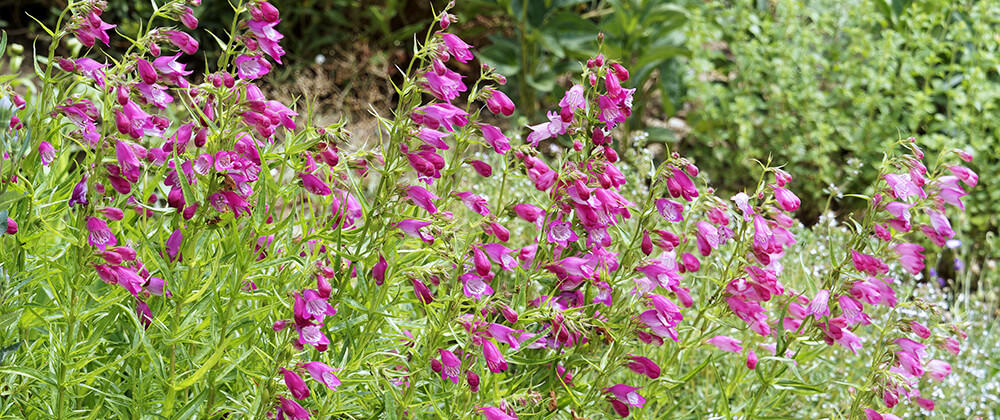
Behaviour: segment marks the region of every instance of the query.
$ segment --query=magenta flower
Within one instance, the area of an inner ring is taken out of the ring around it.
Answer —
[[[662,198],[655,200],[656,207],[661,216],[668,221],[673,222],[679,222],[683,220],[683,215],[684,205],[680,203],[668,199]]]
[[[301,365],[311,376],[315,380],[333,390],[337,390],[337,387],[341,385],[341,382],[337,376],[333,373],[337,370],[319,361],[312,361]]]
[[[919,337],[925,339],[929,338],[931,335],[930,329],[925,326],[917,321],[913,321],[910,325],[913,332]]]
[[[409,199],[416,205],[432,214],[437,212],[438,210],[432,200],[440,199],[440,198],[422,187],[418,186],[405,187]]]
[[[88,243],[92,246],[98,247],[101,251],[105,250],[107,246],[113,246],[117,244],[117,240],[108,227],[105,221],[95,217],[89,217],[87,224],[87,228],[89,232],[88,239]]]
[[[461,199],[467,208],[483,216],[488,216],[492,213],[489,208],[489,204],[485,199],[478,195],[470,192],[462,192],[453,194]]]
[[[701,221],[696,224],[697,228],[696,244],[701,255],[706,257],[710,255],[713,249],[717,248],[719,245],[719,238],[718,229],[713,225],[707,222]]]
[[[682,260],[684,269],[689,272],[697,272],[700,268],[700,263],[697,257],[689,253],[685,252],[682,256]]]
[[[426,232],[424,228],[425,228],[433,224],[432,222],[427,222],[414,219],[405,219],[393,225],[393,226],[398,228],[408,235],[422,240],[429,245],[433,245],[434,240],[434,236]]]
[[[494,373],[498,373],[507,370],[508,366],[506,361],[496,344],[489,340],[483,340],[483,349],[484,357],[486,360],[487,366],[490,371]]]
[[[468,162],[478,174],[484,177],[490,177],[492,174],[492,167],[485,162],[478,160],[470,160]]]
[[[164,32],[170,42],[186,54],[195,54],[199,47],[199,43],[187,33],[179,31],[168,30]]]
[[[187,88],[189,85],[185,77],[193,72],[189,70],[185,70],[185,65],[175,61],[181,56],[181,52],[173,56],[162,56],[155,59],[152,65],[159,73],[162,78],[173,84],[182,88]]]
[[[482,124],[481,122],[480,127],[484,138],[487,142],[494,150],[497,154],[504,154],[511,149],[510,143],[510,139],[501,132],[497,127],[487,124]]]
[[[679,337],[675,327],[683,318],[679,308],[667,298],[656,294],[650,294],[651,301],[653,305],[653,309],[644,312],[640,314],[640,318],[645,325],[656,335],[660,337],[669,337],[675,341],[679,341]]]
[[[569,242],[576,242],[579,238],[577,234],[572,229],[571,223],[562,221],[557,219],[550,223],[547,236],[549,242],[558,244],[562,247],[567,247]]]
[[[16,222],[16,221],[11,218],[8,217],[7,220],[6,227],[6,231],[5,229],[6,234],[11,235],[16,234],[18,231],[18,226]]]
[[[48,166],[55,158],[55,151],[53,147],[49,142],[45,141],[41,141],[39,145],[38,150],[40,157],[41,162],[44,166]]]
[[[657,379],[661,373],[661,369],[656,363],[649,359],[641,356],[629,355],[630,362],[627,365],[629,369],[638,374],[644,375],[652,379]]]
[[[280,369],[284,376],[284,382],[295,399],[302,399],[307,398],[310,394],[309,390],[304,380],[296,373],[290,370],[280,368]]]
[[[136,306],[135,310],[136,312],[137,318],[146,330],[151,325],[153,318],[151,311],[148,305],[143,301],[139,299],[136,299]]]
[[[899,255],[899,261],[904,268],[910,273],[915,275],[923,270],[925,266],[924,262],[925,256],[923,253],[924,249],[922,246],[912,243],[902,243],[893,246],[890,248]]]
[[[310,417],[309,412],[296,402],[285,398],[279,394],[278,398],[280,402],[278,418],[282,418],[285,416],[292,420],[308,420]]]
[[[470,387],[470,391],[474,393],[478,392],[480,385],[480,376],[470,370],[466,370],[466,382]]]
[[[385,280],[385,276],[388,265],[384,257],[380,253],[379,257],[379,261],[373,266],[372,274],[375,279],[377,285],[383,284]]]
[[[926,399],[921,397],[915,397],[914,402],[920,407],[925,410],[929,411],[933,411],[935,407],[935,404],[933,400]]]
[[[605,390],[605,392],[610,393],[618,401],[630,407],[641,408],[646,400],[641,395],[636,392],[641,387],[633,387],[622,384],[617,384]]]
[[[788,212],[793,212],[799,208],[800,204],[800,199],[793,193],[789,190],[775,185],[773,186],[775,198],[781,207]]]
[[[347,229],[355,227],[355,222],[363,218],[363,210],[359,201],[352,194],[347,191],[338,189],[333,191],[333,197],[331,209],[334,219],[338,222],[342,223],[342,228]]]
[[[436,98],[443,101],[450,101],[459,96],[460,92],[464,92],[468,89],[462,81],[463,76],[458,73],[446,68],[440,61],[434,60],[434,70],[426,72],[422,74],[426,82],[421,84]]]
[[[442,37],[448,52],[452,56],[459,62],[465,63],[474,58],[474,57],[470,50],[472,47],[466,43],[457,36],[446,32]]]
[[[435,129],[442,127],[447,131],[454,132],[457,125],[458,127],[465,126],[468,122],[467,113],[462,109],[448,103],[434,104],[416,108],[415,112],[411,113],[411,119],[416,123],[427,127],[431,129]]]
[[[168,256],[170,261],[183,260],[183,258],[180,254],[180,247],[183,239],[183,235],[180,229],[177,229],[170,235],[166,242],[166,247]]]
[[[476,408],[478,409],[475,410],[480,412],[484,415],[487,420],[516,420],[519,419],[515,416],[511,416],[502,410],[496,407],[490,406]]]
[[[238,77],[242,79],[254,80],[262,77],[269,73],[271,69],[271,64],[266,60],[259,56],[253,56],[241,55],[235,59],[235,63]]]
[[[248,22],[248,28],[256,37],[256,41],[261,49],[279,64],[282,64],[281,57],[285,55],[285,52],[279,43],[284,36],[273,28],[281,21],[277,20],[269,22],[254,19]]]
[[[417,137],[426,144],[441,150],[448,150],[449,148],[448,144],[442,139],[448,136],[448,133],[445,133],[424,127],[422,127],[417,133]]]
[[[312,194],[323,196],[329,195],[333,192],[328,185],[318,177],[310,173],[302,172],[299,175],[303,183],[304,188]]]
[[[490,88],[483,89],[483,96],[486,97],[486,103],[489,110],[495,114],[500,115],[511,116],[515,110],[515,106],[508,96],[497,90]]]
[[[530,204],[523,203],[512,206],[517,216],[528,222],[533,223],[539,222],[541,217],[542,219],[545,214],[545,210]]]
[[[443,349],[438,349],[441,356],[441,362],[442,366],[441,375],[441,379],[450,379],[454,384],[458,384],[460,373],[461,360],[451,351]]]
[[[425,304],[430,304],[434,301],[433,295],[427,285],[421,281],[415,278],[410,278],[415,294],[420,301]]]
[[[329,338],[324,334],[320,328],[323,324],[313,324],[309,323],[302,325],[296,322],[295,326],[299,336],[297,343],[299,348],[301,348],[308,344],[312,346],[318,351],[322,352],[327,350],[329,343]]]
[[[485,277],[471,273],[467,273],[459,277],[463,284],[463,291],[466,296],[475,298],[477,301],[482,300],[484,295],[492,295],[494,291],[489,284],[484,281]]]
[[[756,353],[752,350],[749,350],[746,362],[748,369],[754,370],[756,367],[758,363],[758,357]]]
[[[85,46],[89,48],[94,46],[96,40],[99,40],[109,47],[110,38],[107,31],[116,27],[103,21],[100,17],[103,10],[97,7],[91,7],[85,15],[76,15],[73,19],[73,30],[79,41]]]
[[[827,289],[818,291],[813,300],[809,303],[806,315],[813,315],[815,320],[819,320],[821,317],[830,315],[828,304],[830,293]]]
[[[726,336],[719,335],[709,339],[706,342],[713,345],[723,351],[737,353],[742,351],[742,341]]]
[[[941,381],[945,379],[952,371],[951,365],[949,363],[935,359],[926,363],[925,367],[928,374],[933,380]]]

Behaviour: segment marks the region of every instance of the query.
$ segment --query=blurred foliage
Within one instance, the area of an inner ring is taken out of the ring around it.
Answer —
[[[771,158],[794,175],[803,206],[799,213],[806,222],[814,221],[830,196],[836,197],[839,191],[862,191],[875,175],[877,168],[860,164],[879,161],[887,145],[901,137],[915,136],[933,164],[938,153],[961,147],[976,156],[969,166],[981,175],[984,186],[974,189],[968,199],[968,223],[976,242],[998,226],[1000,189],[989,185],[1000,170],[1000,143],[996,138],[1000,123],[995,117],[1000,96],[1000,56],[996,31],[1000,21],[1000,3],[944,0],[902,1],[818,1],[756,2],[756,6],[735,2],[714,2],[692,11],[688,30],[689,48],[695,52],[686,81],[691,109],[686,117],[693,131],[681,145],[681,152],[696,159],[720,189],[729,192],[759,165],[752,160]],[[842,216],[860,209],[864,202],[848,198],[839,203]]]
[[[490,45],[481,49],[480,58],[506,75],[514,88],[512,98],[521,105],[520,112],[532,121],[541,118],[543,111],[536,106],[543,99],[552,100],[561,98],[564,89],[556,89],[558,77],[567,73],[574,73],[598,53],[597,33],[604,33],[603,53],[610,58],[620,60],[633,71],[632,78],[622,85],[627,88],[639,88],[636,97],[648,98],[660,90],[666,114],[671,115],[682,100],[683,89],[680,84],[683,67],[677,57],[689,55],[681,29],[687,20],[687,10],[673,2],[646,0],[610,0],[606,1],[564,0],[530,1],[522,0],[480,0],[463,2],[462,9],[482,14],[495,14],[509,22],[509,31],[498,31],[488,35]],[[638,99],[634,112],[641,116],[645,102]]]

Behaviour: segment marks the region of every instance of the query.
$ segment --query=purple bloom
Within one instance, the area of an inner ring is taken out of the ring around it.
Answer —
[[[656,363],[649,359],[641,356],[629,355],[630,362],[627,365],[629,369],[638,374],[645,375],[651,379],[657,379],[661,373],[661,369]]]
[[[441,198],[432,193],[420,186],[405,187],[408,197],[414,204],[432,214],[437,212],[438,210],[433,201]]]
[[[186,54],[195,54],[199,48],[199,44],[195,39],[185,32],[168,30],[170,31],[164,31],[169,41]],[[238,63],[239,59],[237,59],[237,67]]]
[[[280,403],[280,407],[278,417],[279,418],[286,416],[293,420],[308,420],[310,416],[308,411],[306,411],[303,407],[293,400],[289,400],[280,395],[278,397]]]
[[[489,340],[483,340],[483,351],[486,361],[488,369],[492,372],[497,373],[507,370],[508,366],[506,361],[496,344]]]
[[[183,235],[180,229],[177,229],[171,234],[166,242],[167,253],[169,257],[170,261],[183,260],[183,258],[180,254],[180,247],[183,239]]]
[[[446,32],[442,37],[448,52],[458,61],[465,63],[474,58],[470,50],[472,47],[466,43],[457,36]]]
[[[92,246],[98,247],[101,251],[105,250],[107,246],[113,246],[117,244],[117,240],[108,227],[104,220],[94,217],[89,217],[87,224],[87,228],[89,232],[88,239],[88,243]]]
[[[507,151],[511,149],[510,143],[510,139],[501,132],[497,127],[487,124],[479,124],[484,138],[487,142],[494,150],[497,154],[506,154]]]
[[[333,372],[337,370],[321,362],[313,361],[300,365],[306,369],[313,379],[323,384],[333,390],[337,390],[337,387],[341,385],[341,381],[339,379]]]
[[[490,88],[486,88],[482,91],[486,99],[486,103],[489,110],[495,114],[501,114],[507,116],[511,116],[515,110],[515,106],[508,96],[501,92]]]
[[[306,190],[313,194],[323,196],[329,195],[333,192],[328,185],[318,177],[310,173],[303,172],[299,174],[300,177]]]
[[[742,341],[726,336],[719,335],[709,339],[706,342],[715,346],[721,350],[728,352],[737,353],[742,351]]]
[[[414,219],[405,219],[393,225],[393,226],[398,228],[408,235],[421,239],[429,245],[433,245],[435,237],[427,232],[423,229],[433,224],[430,222],[426,222]]]
[[[269,73],[271,69],[271,65],[267,60],[263,59],[259,56],[252,56],[240,55],[235,61],[238,76],[242,79],[247,79],[251,80],[260,78]]]
[[[310,393],[305,382],[296,372],[282,368],[280,369],[284,376],[284,382],[295,399],[303,399],[308,397]]]

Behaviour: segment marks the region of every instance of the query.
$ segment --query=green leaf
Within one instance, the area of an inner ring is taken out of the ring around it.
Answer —
[[[797,394],[806,395],[816,394],[825,392],[825,390],[816,386],[790,380],[778,380],[773,385],[774,388],[782,390],[787,390]]]
[[[211,369],[216,365],[227,349],[229,338],[224,338],[210,358],[204,362],[200,368],[191,376],[179,384],[173,385],[174,389],[179,391],[189,387],[200,379]]]
[[[204,403],[207,398],[208,388],[206,387],[176,414],[171,418],[177,420],[184,419],[197,418],[197,414],[201,405]]]

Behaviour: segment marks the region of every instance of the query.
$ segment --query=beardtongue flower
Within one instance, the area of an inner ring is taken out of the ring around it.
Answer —
[[[433,224],[432,222],[427,222],[414,219],[405,219],[393,225],[401,230],[408,235],[421,239],[429,245],[433,245],[434,240],[434,236],[424,231],[425,228]]]
[[[728,352],[737,353],[742,351],[742,341],[726,336],[719,335],[705,341],[709,344],[711,344],[721,350]]]
[[[629,407],[641,408],[646,400],[636,391],[640,389],[640,387],[634,387],[623,384],[618,384],[604,390],[615,398],[612,402],[617,401]]]
[[[775,185],[773,187],[775,198],[781,207],[788,212],[794,212],[799,208],[800,204],[799,198],[789,190]]]
[[[489,110],[495,114],[508,116],[512,115],[515,109],[515,105],[506,94],[491,88],[487,88],[483,90],[483,95],[486,99],[486,103]]]
[[[484,177],[490,177],[492,174],[492,167],[485,162],[478,160],[470,160],[468,162],[478,174]]]
[[[475,410],[483,414],[484,417],[488,420],[517,420],[518,417],[509,415],[505,412],[499,408],[491,406],[487,406],[483,407],[479,407]]]
[[[166,242],[167,253],[171,262],[178,260],[182,261],[184,259],[180,254],[180,247],[183,239],[183,235],[180,229],[177,229],[170,235]]]
[[[39,145],[38,150],[40,157],[41,162],[44,166],[48,166],[55,158],[55,151],[53,147],[49,142],[45,141],[41,141]]]
[[[89,232],[88,239],[88,243],[92,246],[98,247],[101,251],[105,250],[107,246],[113,246],[117,244],[117,240],[107,225],[105,221],[95,217],[89,217],[87,224],[87,228]]]
[[[510,143],[510,139],[501,132],[497,127],[487,124],[479,124],[484,138],[487,142],[494,150],[497,154],[506,154],[507,151],[511,149]]]
[[[758,358],[756,353],[752,350],[751,349],[748,353],[746,364],[748,368],[749,369],[754,370],[756,367],[758,362]]]
[[[819,320],[821,317],[830,315],[828,304],[830,293],[826,289],[818,291],[813,300],[809,303],[806,316],[813,315],[815,320]]]
[[[11,235],[16,234],[18,231],[18,226],[16,222],[16,221],[11,218],[7,217],[6,231],[5,229],[6,234]]]
[[[474,57],[470,50],[472,47],[466,43],[456,35],[448,33],[444,33],[442,37],[448,53],[460,62],[465,63],[474,58]]]
[[[372,274],[374,278],[377,285],[382,285],[385,280],[386,271],[388,267],[387,262],[383,255],[379,254],[379,260],[373,267]]]
[[[309,412],[296,402],[285,398],[279,395],[278,397],[280,404],[280,411],[278,415],[279,418],[286,416],[293,420],[308,420],[310,417]]]
[[[337,370],[319,361],[312,361],[301,365],[309,373],[312,378],[326,386],[332,390],[336,390],[341,384],[339,378],[333,373]]]
[[[461,360],[452,352],[449,350],[439,349],[439,353],[441,357],[441,362],[442,366],[441,373],[441,378],[451,380],[454,384],[458,384],[460,373]]]
[[[427,285],[420,280],[414,278],[410,278],[415,294],[420,301],[425,304],[431,304],[434,300],[433,295]]]
[[[483,340],[483,352],[488,368],[491,372],[498,373],[507,370],[508,366],[507,362],[500,351],[496,344],[489,340]]]
[[[238,77],[242,79],[254,80],[262,77],[269,73],[271,69],[271,64],[265,59],[259,56],[253,56],[241,55],[235,59],[235,63]]]
[[[303,399],[308,397],[310,393],[305,381],[295,372],[284,368],[280,368],[281,372],[283,373],[284,381],[292,396],[298,399]]]
[[[629,355],[630,362],[627,365],[629,369],[636,373],[644,375],[652,379],[657,379],[661,373],[661,369],[656,363],[649,359],[641,356]]]

